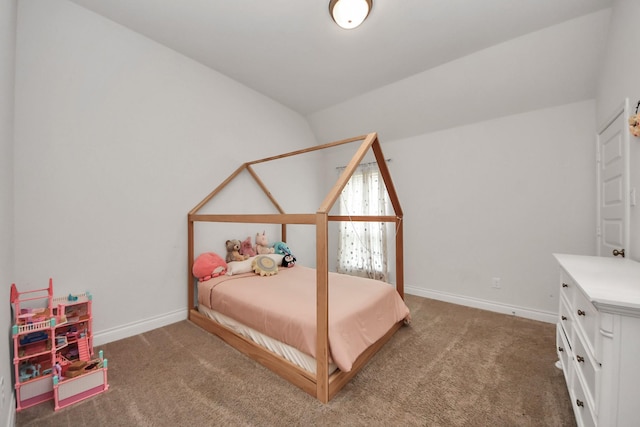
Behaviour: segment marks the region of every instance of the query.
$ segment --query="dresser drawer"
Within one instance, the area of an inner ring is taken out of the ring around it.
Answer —
[[[573,378],[570,395],[572,399],[572,404],[578,427],[594,427],[597,425],[591,410],[590,404],[586,398],[584,391],[578,377],[573,374]],[[572,370],[574,370],[574,364],[570,364]]]
[[[574,299],[574,293],[577,286],[573,280],[565,270],[561,270],[561,284],[560,295],[565,297],[566,301],[573,303]]]
[[[568,305],[564,298],[560,298],[560,304],[558,324],[561,325],[564,330],[566,341],[567,339],[567,345],[572,349],[573,331],[573,317],[570,310]]]
[[[595,408],[597,376],[599,374],[600,368],[598,364],[593,360],[589,352],[586,351],[584,344],[580,339],[574,341],[573,354],[573,359],[575,366],[576,376],[583,386],[584,392],[584,396],[589,403],[591,408]]]
[[[556,339],[556,346],[557,352],[566,382],[570,383],[571,379],[569,376],[570,371],[569,365],[572,361],[573,356],[565,334],[565,331],[562,325],[558,324],[556,330],[557,328]]]
[[[585,350],[593,354],[597,361],[601,360],[600,338],[599,313],[596,309],[583,293],[577,288],[574,295],[574,304],[569,309],[573,311],[573,329],[580,334],[581,338],[584,342]]]

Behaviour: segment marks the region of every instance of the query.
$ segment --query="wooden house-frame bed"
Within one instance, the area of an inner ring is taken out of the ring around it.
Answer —
[[[244,163],[188,213],[188,317],[191,322],[216,335],[236,349],[255,360],[324,403],[333,398],[348,382],[394,334],[403,324],[402,320],[397,322],[380,338],[366,349],[355,361],[349,373],[339,370],[329,373],[329,342],[328,337],[329,301],[328,223],[334,221],[349,221],[382,222],[395,224],[396,235],[395,239],[396,291],[404,300],[403,247],[403,214],[376,132],[360,136]],[[317,366],[315,374],[303,369],[200,313],[196,305],[197,297],[191,269],[194,262],[194,224],[199,222],[281,224],[281,241],[287,241],[287,224],[308,224],[316,227],[316,358]],[[254,170],[253,165],[351,143],[362,141],[355,153],[315,213],[286,214]],[[395,214],[387,216],[345,216],[331,215],[330,211],[356,169],[369,152],[373,153]],[[275,214],[202,214],[198,212],[243,171],[249,173],[271,202],[279,213]]]

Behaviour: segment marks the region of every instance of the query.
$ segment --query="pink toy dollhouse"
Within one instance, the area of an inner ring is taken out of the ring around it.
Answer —
[[[92,298],[90,293],[54,298],[52,279],[49,279],[49,287],[20,293],[12,283],[10,298],[14,311],[15,323],[12,328],[15,376],[16,380],[15,386],[18,411],[49,400],[54,400],[54,409],[57,410],[108,390],[107,373],[107,361],[99,351],[99,358],[94,358],[92,326]]]

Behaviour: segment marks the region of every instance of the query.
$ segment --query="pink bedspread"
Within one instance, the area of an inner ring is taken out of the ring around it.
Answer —
[[[290,345],[315,358],[316,352],[316,270],[299,265],[288,269],[280,269],[276,276],[259,276],[252,273],[214,278],[198,285],[198,302],[273,338]],[[344,372],[350,371],[354,362],[363,351],[380,338],[397,322],[409,318],[409,310],[393,286],[379,281],[334,273],[329,273],[329,348],[331,360]]]

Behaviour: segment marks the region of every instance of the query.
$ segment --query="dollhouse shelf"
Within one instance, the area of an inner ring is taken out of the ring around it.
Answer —
[[[54,298],[52,280],[49,278],[49,287],[20,293],[14,283],[11,287],[11,302],[14,311],[15,323],[12,327],[13,345],[13,358],[16,382],[15,386],[18,411],[46,401],[53,400],[55,411],[77,402],[104,392],[108,389],[107,374],[107,361],[100,350],[98,358],[94,356],[92,326],[92,297],[90,293],[76,294]]]

